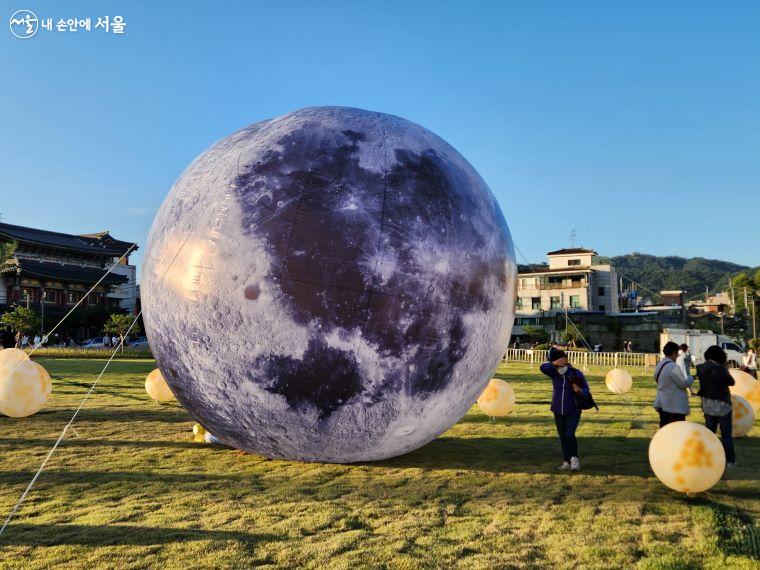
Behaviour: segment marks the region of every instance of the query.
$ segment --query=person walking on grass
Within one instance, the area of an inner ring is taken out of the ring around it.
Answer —
[[[563,457],[563,462],[558,469],[576,471],[580,469],[577,440],[575,435],[581,418],[581,411],[576,400],[576,394],[590,395],[589,386],[582,372],[571,365],[568,361],[567,354],[562,350],[552,346],[548,354],[548,361],[540,366],[540,371],[552,380],[553,392],[552,396],[551,409],[554,415],[556,428],[559,436]]]
[[[732,436],[732,426],[733,414],[731,396],[729,387],[735,384],[734,379],[728,371],[727,356],[724,350],[719,346],[711,346],[704,353],[705,362],[697,366],[697,377],[699,381],[699,389],[697,393],[701,398],[706,427],[715,433],[720,426],[721,438],[726,456],[727,465],[732,468],[737,466]]]
[[[667,342],[663,348],[664,358],[656,365],[654,373],[654,379],[657,385],[657,389],[654,407],[658,412],[660,417],[660,428],[675,421],[684,421],[690,410],[688,399],[689,395],[687,390],[694,381],[694,377],[686,377],[681,368],[676,363],[680,347],[675,342]]]

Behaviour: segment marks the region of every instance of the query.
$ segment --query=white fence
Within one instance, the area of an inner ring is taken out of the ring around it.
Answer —
[[[584,368],[591,366],[618,367],[618,366],[645,367],[655,366],[660,357],[656,354],[625,352],[592,352],[567,350],[569,360],[577,367]],[[548,350],[519,349],[508,348],[504,358],[504,362],[525,362],[539,364],[546,361],[548,356]]]

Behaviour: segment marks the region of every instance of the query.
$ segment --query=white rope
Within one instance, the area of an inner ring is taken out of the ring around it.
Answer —
[[[22,504],[51,457],[65,436],[80,411],[123,344],[123,340],[121,340],[109,359],[84,397],[69,421],[64,427],[61,433],[51,449],[45,458],[18,501],[8,515],[0,529],[0,535],[2,535],[5,529]],[[138,313],[124,336],[127,336],[139,318],[141,311]]]

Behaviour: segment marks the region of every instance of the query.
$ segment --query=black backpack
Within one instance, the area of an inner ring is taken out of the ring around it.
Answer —
[[[582,394],[575,394],[576,407],[580,410],[585,410],[593,408],[599,409],[598,405],[595,402],[591,393],[586,395]]]
[[[599,411],[599,407],[594,400],[589,388],[589,394],[579,394],[575,393],[575,399],[576,405],[578,410],[585,410],[593,408]]]

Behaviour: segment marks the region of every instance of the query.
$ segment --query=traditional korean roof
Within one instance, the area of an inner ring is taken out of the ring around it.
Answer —
[[[100,255],[119,256],[123,255],[134,244],[113,238],[107,231],[98,233],[77,235],[38,229],[4,223],[0,223],[0,240],[7,241],[15,241],[19,243]],[[138,246],[134,246],[131,251],[135,251]]]
[[[4,273],[16,273],[20,267],[20,276],[29,276],[46,279],[87,284],[94,284],[104,275],[105,269],[91,268],[73,265],[34,261],[26,259],[18,259],[2,268]],[[107,286],[117,286],[128,282],[128,277],[121,275],[110,273],[100,283]]]

